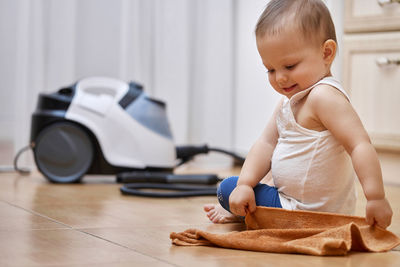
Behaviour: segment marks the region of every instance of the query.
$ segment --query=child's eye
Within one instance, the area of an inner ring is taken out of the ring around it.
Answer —
[[[276,71],[273,69],[269,69],[271,70],[267,70],[267,73],[270,74],[274,73]]]
[[[292,64],[294,65],[288,65],[284,67],[288,70],[290,70],[294,69],[297,64]]]

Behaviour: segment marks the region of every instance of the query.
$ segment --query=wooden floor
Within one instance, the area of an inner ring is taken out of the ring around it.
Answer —
[[[39,173],[35,172],[29,176],[20,176],[16,174],[0,174],[0,266],[179,266],[336,266],[400,266],[400,253],[399,248],[386,253],[352,253],[344,257],[321,257],[253,252],[207,247],[179,247],[171,245],[169,233],[173,231],[182,231],[192,227],[214,232],[225,232],[244,229],[242,224],[215,225],[209,222],[202,210],[202,204],[216,202],[216,197],[199,197],[176,199],[154,199],[120,195],[119,186],[112,177],[86,177],[83,184],[65,185],[49,184]],[[387,196],[392,205],[394,212],[393,222],[389,229],[400,236],[400,196],[399,177],[400,163],[398,155],[384,154],[383,159]],[[364,215],[365,200],[360,190],[357,208],[357,215]],[[239,169],[220,171],[221,176],[237,174]]]

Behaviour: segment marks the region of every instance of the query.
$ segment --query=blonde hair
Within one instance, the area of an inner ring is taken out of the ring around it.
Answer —
[[[266,7],[259,19],[256,26],[255,33],[257,38],[261,38],[267,35],[273,35],[279,33],[288,25],[296,27],[302,32],[305,38],[313,40],[321,44],[330,39],[334,40],[337,44],[335,29],[330,13],[325,4],[320,0],[271,0]]]

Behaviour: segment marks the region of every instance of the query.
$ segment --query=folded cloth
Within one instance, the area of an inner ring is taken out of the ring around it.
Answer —
[[[303,211],[291,211],[277,208],[257,207],[256,211],[247,215],[245,221],[247,227],[246,231],[217,234],[195,229],[189,229],[180,233],[171,232],[170,237],[173,244],[183,246],[214,246],[245,250],[281,253],[296,253],[314,255],[345,255],[350,251],[380,252],[389,251],[400,244],[400,239],[393,233],[377,226],[371,226],[366,223],[365,218],[332,213]]]

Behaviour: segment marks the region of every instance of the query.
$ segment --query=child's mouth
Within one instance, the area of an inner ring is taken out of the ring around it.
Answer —
[[[298,84],[295,84],[289,87],[285,88],[282,89],[287,93],[288,93],[295,89],[297,85]]]

